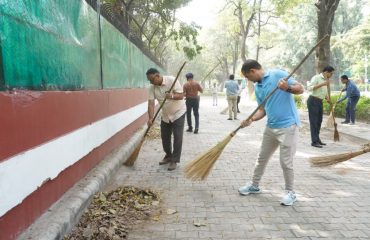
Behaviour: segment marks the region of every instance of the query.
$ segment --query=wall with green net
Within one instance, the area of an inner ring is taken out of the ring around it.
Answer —
[[[111,88],[131,88],[144,87],[147,83],[145,75],[146,69],[150,67],[159,67],[145,55],[120,32],[112,25],[102,17],[100,18],[101,44],[99,40],[99,25],[97,12],[83,0],[77,1],[68,1],[51,0],[47,1],[11,0],[0,0],[0,89],[15,88],[23,88],[35,90],[73,90]],[[102,78],[101,80],[100,67],[102,67]],[[102,55],[100,62],[100,47]]]

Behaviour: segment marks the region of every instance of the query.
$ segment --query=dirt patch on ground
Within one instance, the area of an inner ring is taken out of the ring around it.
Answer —
[[[130,186],[121,187],[109,192],[102,192],[95,195],[90,205],[83,215],[78,223],[69,235],[65,236],[65,240],[89,239],[90,240],[110,240],[127,239],[127,234],[134,226],[136,227],[144,221],[150,219],[153,215],[158,215],[160,211],[159,206],[159,194],[153,191],[146,189],[141,189]]]

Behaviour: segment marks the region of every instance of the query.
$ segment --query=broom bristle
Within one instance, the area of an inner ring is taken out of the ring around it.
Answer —
[[[206,179],[210,172],[214,164],[221,154],[226,145],[229,143],[233,136],[232,134],[229,134],[226,138],[221,141],[215,146],[192,161],[186,165],[184,170],[186,178],[193,180],[202,180]]]
[[[370,148],[365,149],[364,147],[364,149],[352,152],[339,154],[333,155],[324,156],[316,157],[311,157],[310,160],[311,165],[314,166],[320,167],[329,166],[342,162],[346,161],[352,158],[370,151]]]
[[[145,137],[143,137],[141,141],[135,149],[130,156],[124,163],[125,166],[133,166],[138,157],[139,153],[145,139]]]
[[[331,111],[326,123],[326,127],[329,128],[333,128],[334,126],[334,118],[333,111]]]
[[[337,125],[338,124],[334,123],[334,141],[336,142],[340,141],[339,133],[337,129]]]

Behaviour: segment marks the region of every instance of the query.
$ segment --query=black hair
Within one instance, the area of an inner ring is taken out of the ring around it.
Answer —
[[[151,68],[147,70],[146,75],[150,75],[159,73],[159,71],[155,68]]]
[[[248,72],[252,69],[261,69],[262,67],[256,60],[248,59],[243,63],[242,67],[241,72],[247,73]]]
[[[234,75],[232,73],[229,77],[230,80],[234,80]]]
[[[330,73],[334,71],[335,70],[331,65],[330,67],[329,65],[325,67],[322,72],[329,72]]]
[[[344,79],[348,80],[348,76],[346,75],[342,75],[341,78]]]

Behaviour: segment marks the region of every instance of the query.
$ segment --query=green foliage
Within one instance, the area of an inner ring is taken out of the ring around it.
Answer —
[[[359,101],[357,106],[356,113],[356,117],[359,119],[366,120],[364,121],[370,122],[370,98],[369,98],[362,96]]]
[[[312,2],[313,1],[307,0],[292,0],[288,1],[284,0],[271,0],[272,4],[275,6],[276,12],[279,15],[287,14],[292,12],[291,10],[298,5]]]
[[[363,96],[361,96],[358,103],[356,107],[356,119],[362,120],[363,121],[370,122],[370,98]],[[348,100],[346,100],[342,102],[337,104],[335,108],[335,116],[338,117],[344,118],[346,113],[346,101]],[[324,102],[324,112],[329,114],[330,108],[329,104],[325,101]],[[338,99],[339,95],[337,94],[338,95],[333,95],[331,96],[332,102],[336,102]]]
[[[191,0],[160,0],[156,1],[138,0],[133,1],[117,0],[103,0],[103,8],[109,15],[128,28],[129,32],[131,38],[141,42],[153,55],[163,63],[165,63],[166,56],[169,52],[168,50],[171,40],[175,43],[177,50],[183,50],[188,59],[193,59],[198,53],[199,55],[202,48],[197,42],[197,38],[200,27],[193,24],[189,25],[181,22],[177,22],[175,15],[176,10],[188,4]]]
[[[198,44],[197,39],[198,35],[199,35],[198,31],[201,29],[199,25],[193,24],[195,23],[189,25],[181,22],[181,23],[177,24],[177,27],[172,29],[171,33],[170,34],[171,37],[175,43],[176,49],[179,50],[181,45],[183,51],[185,55],[189,60],[193,60],[196,55],[200,54],[201,51],[203,47]]]
[[[294,99],[296,104],[296,107],[299,109],[306,109],[306,103],[304,101],[304,96],[302,95],[294,95]]]
[[[353,1],[341,1],[335,14],[335,17],[333,25],[333,35],[331,39],[332,47],[331,45],[332,60],[332,64],[336,69],[336,75],[338,76],[346,72],[352,72],[352,77],[359,78],[363,78],[364,54],[370,50],[369,41],[370,43],[370,25],[369,18],[367,21],[363,21],[362,8],[366,5],[365,0],[355,0]]]

